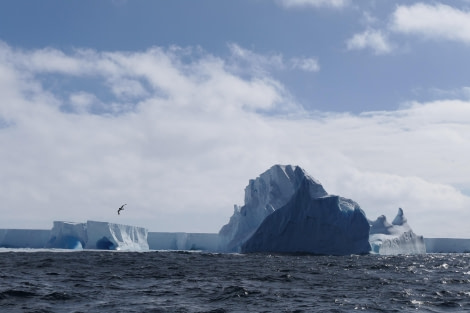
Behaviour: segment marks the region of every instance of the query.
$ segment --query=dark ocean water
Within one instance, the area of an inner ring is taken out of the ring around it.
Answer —
[[[470,254],[441,254],[417,256],[395,256],[387,257],[374,255],[337,257],[327,256],[246,255],[175,252],[146,252],[142,253],[97,251],[56,252],[41,251],[37,252],[0,252],[0,312],[350,312],[355,310],[369,312],[459,312],[470,311]]]

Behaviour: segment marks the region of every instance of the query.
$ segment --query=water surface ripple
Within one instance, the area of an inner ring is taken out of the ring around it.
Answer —
[[[187,252],[120,252],[98,251],[62,252],[39,251],[35,252],[0,252],[0,312],[349,312],[356,310],[367,312],[459,312],[470,311],[470,254],[432,254],[417,256],[379,256],[375,255],[334,257],[328,256],[252,254],[248,255]]]

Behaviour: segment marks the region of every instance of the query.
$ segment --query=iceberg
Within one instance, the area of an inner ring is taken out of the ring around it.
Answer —
[[[427,253],[470,253],[470,239],[458,238],[424,238]]]
[[[149,246],[147,240],[148,231],[144,228],[140,227],[111,223],[107,222],[89,221],[85,223],[78,223],[59,221],[55,221],[50,232],[50,237],[45,246],[47,248],[76,249],[87,249],[118,250],[141,251],[149,250]]]
[[[149,250],[149,246],[147,240],[148,231],[146,228],[105,222],[87,221],[87,232],[88,240],[85,247],[87,249],[121,250],[127,250],[136,251]]]
[[[310,193],[314,198],[328,195],[321,184],[313,178],[308,175],[304,170],[297,166],[274,165],[254,180],[250,180],[248,185],[245,189],[245,204],[241,207],[234,205],[234,212],[228,223],[222,227],[219,233],[219,250],[225,252],[239,252],[242,244],[250,238],[264,219],[278,209],[284,206],[292,197],[299,188],[302,182],[306,179],[311,183],[307,185]]]
[[[369,239],[373,253],[385,255],[410,254],[426,254],[426,245],[423,236],[416,235],[408,224],[402,209],[400,207],[397,215],[391,224],[389,223],[384,215],[380,216],[374,221],[369,221],[371,227],[370,230]]]
[[[50,232],[50,237],[45,246],[45,248],[75,249],[83,249],[87,241],[87,229],[85,223],[79,223],[60,221],[53,221],[53,227]]]
[[[0,247],[7,248],[43,248],[50,236],[50,230],[34,229],[0,229]]]
[[[199,233],[169,232],[148,232],[148,242],[150,250],[197,250],[213,252],[218,251],[218,233]]]
[[[368,254],[371,248],[368,240],[369,236],[369,223],[364,213],[358,204],[352,200],[337,196],[329,195],[320,196],[311,190],[317,190],[315,181],[305,177],[300,187],[287,204],[266,217],[254,234],[243,244],[241,249],[242,253],[259,252],[326,254],[329,255]]]

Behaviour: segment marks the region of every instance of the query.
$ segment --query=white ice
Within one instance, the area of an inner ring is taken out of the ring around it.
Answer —
[[[389,223],[384,215],[380,216],[374,221],[370,221],[370,231],[369,240],[372,248],[372,252],[385,255],[410,254],[422,254],[426,253],[426,246],[423,236],[416,235],[408,224],[402,209],[400,207],[397,215],[391,224]]]
[[[71,249],[90,249],[113,250],[140,251],[149,250],[147,239],[147,229],[140,227],[111,223],[107,222],[89,221],[85,223],[75,223],[71,222],[55,221],[52,229],[50,233],[50,238],[45,247],[48,248]]]

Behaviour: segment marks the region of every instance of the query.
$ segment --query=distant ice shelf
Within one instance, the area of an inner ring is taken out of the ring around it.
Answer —
[[[36,229],[0,229],[0,247],[7,248],[31,248],[33,249],[44,248],[46,243],[50,236],[50,230]]]
[[[426,246],[426,252],[429,253],[470,253],[470,239],[456,238],[424,238]]]
[[[0,229],[0,247],[4,248],[59,249],[79,250],[84,249],[112,250],[131,251],[164,250],[198,250],[212,252],[216,252],[218,245],[218,233],[212,233],[158,232],[148,232],[146,228],[106,222],[90,221],[83,223],[60,221],[54,221],[52,229],[48,230],[20,229]]]
[[[211,252],[218,252],[218,233],[196,233],[174,232],[148,232],[148,242],[150,250],[197,250]]]

